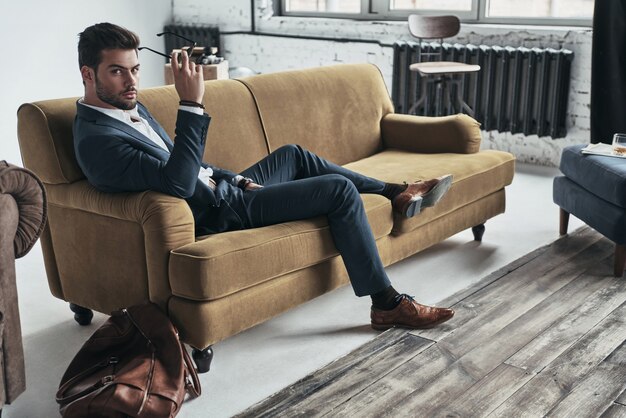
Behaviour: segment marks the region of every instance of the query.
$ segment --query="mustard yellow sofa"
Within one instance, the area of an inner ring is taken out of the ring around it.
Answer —
[[[179,330],[183,341],[200,350],[348,282],[347,275],[328,230],[325,217],[248,230],[194,237],[194,219],[184,200],[154,192],[107,194],[98,191],[87,182],[75,159],[71,133],[77,97],[23,104],[18,110],[18,136],[24,164],[44,181],[49,201],[48,224],[42,236],[42,248],[51,294],[78,306],[106,313],[150,299],[165,309]],[[261,75],[237,80],[207,81],[204,103],[212,119],[206,144],[205,160],[238,173],[282,145],[296,143],[350,169],[391,182],[415,181],[452,172],[455,179],[450,191],[439,204],[408,220],[395,214],[388,199],[378,195],[361,195],[384,263],[390,265],[470,227],[480,241],[485,220],[505,211],[505,187],[513,181],[514,157],[509,153],[492,150],[479,151],[481,136],[478,122],[463,114],[434,118],[395,114],[379,68],[366,64],[325,67]],[[142,90],[139,98],[173,138],[178,97],[172,85]],[[370,320],[364,312],[363,322]]]

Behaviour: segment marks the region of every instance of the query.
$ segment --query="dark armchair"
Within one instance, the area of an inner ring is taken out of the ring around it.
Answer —
[[[5,403],[12,403],[25,389],[25,380],[24,361],[16,285],[15,260],[27,254],[35,243],[43,230],[46,219],[46,199],[43,185],[33,173],[25,169],[0,161],[0,342],[2,350],[0,357],[1,364],[0,377],[0,410]]]

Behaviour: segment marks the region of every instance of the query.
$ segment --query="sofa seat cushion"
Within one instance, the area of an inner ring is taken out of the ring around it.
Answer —
[[[626,208],[626,166],[623,159],[614,157],[595,155],[585,155],[580,152],[587,144],[575,145],[564,148],[561,158],[560,167],[561,172],[568,178],[593,194],[621,208]]]
[[[370,157],[345,165],[349,169],[389,182],[403,183],[432,178],[448,173],[453,174],[454,180],[451,189],[438,204],[431,208],[426,208],[417,216],[408,219],[394,212],[393,234],[400,234],[411,231],[431,221],[501,189],[512,182],[514,171],[514,156],[510,153],[493,150],[487,150],[472,154],[443,153],[439,154],[422,154],[393,149],[388,149]]]
[[[311,219],[290,222],[259,228],[228,232],[201,237],[197,241],[174,250],[170,256],[170,283],[173,294],[188,299],[202,301],[215,300],[291,272],[306,268],[338,255],[329,230],[326,217],[319,217]],[[392,212],[389,200],[379,195],[362,195],[367,216],[376,240],[390,234],[393,224]]]

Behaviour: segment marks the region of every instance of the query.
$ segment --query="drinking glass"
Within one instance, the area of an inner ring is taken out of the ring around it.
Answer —
[[[615,133],[613,138],[612,149],[614,155],[622,156],[626,156],[626,133]]]

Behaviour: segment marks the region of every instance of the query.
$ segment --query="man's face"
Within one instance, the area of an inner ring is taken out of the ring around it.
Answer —
[[[101,52],[101,61],[95,73],[95,92],[97,97],[101,102],[101,107],[115,108],[125,110],[133,109],[136,105],[137,99],[137,86],[139,79],[139,64],[136,50],[108,49]]]

